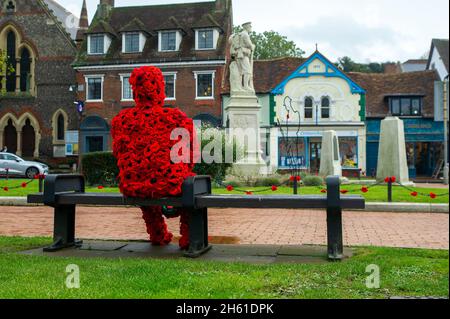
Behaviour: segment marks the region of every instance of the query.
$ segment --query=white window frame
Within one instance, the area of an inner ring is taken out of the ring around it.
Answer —
[[[207,51],[216,50],[217,48],[218,39],[220,34],[217,28],[203,28],[201,29],[196,29],[195,32],[195,49],[199,51]],[[211,48],[199,48],[199,33],[203,31],[213,31],[213,47]]]
[[[163,76],[174,76],[174,97],[166,97],[166,101],[176,101],[176,93],[177,83],[176,85],[177,79],[177,72],[163,72]]]
[[[142,32],[136,32],[124,32],[122,35],[122,53],[126,54],[141,53],[143,52],[143,49],[145,45],[145,37]],[[138,51],[126,51],[126,36],[132,34],[138,34],[139,40],[139,45]]]
[[[111,41],[110,37],[106,34],[98,33],[100,34],[96,34],[88,35],[87,47],[87,51],[88,55],[104,55],[108,52],[111,42]],[[91,36],[95,36],[103,36],[104,42],[103,49],[103,53],[92,53],[91,50]]]
[[[121,84],[121,102],[130,102],[135,100],[133,98],[129,99],[125,99],[124,96],[124,85],[125,83],[124,78],[131,77],[131,74],[129,73],[127,74],[120,74]],[[132,87],[131,90],[132,92]]]
[[[104,92],[104,79],[105,75],[103,74],[98,74],[96,75],[85,75],[86,91],[86,101],[87,103],[96,102],[103,102]],[[93,79],[94,78],[101,78],[101,99],[97,100],[95,100],[89,99],[89,79]]]
[[[208,71],[194,71],[195,82],[196,100],[215,100],[215,76],[216,72],[215,70],[212,70]],[[212,96],[210,97],[198,96],[198,75],[205,75],[203,74],[212,75]]]
[[[177,52],[181,49],[180,48],[182,37],[181,32],[177,30],[165,30],[163,31],[159,31],[158,34],[158,51],[161,52]],[[162,34],[164,33],[175,33],[176,38],[175,49],[176,50],[163,50],[162,47]]]

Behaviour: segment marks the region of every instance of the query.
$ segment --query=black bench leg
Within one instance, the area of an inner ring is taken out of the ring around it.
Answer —
[[[342,219],[342,209],[338,208],[327,208],[327,221],[328,243],[328,258],[334,261],[338,261],[342,260],[344,255],[343,252],[343,242]]]
[[[49,247],[44,248],[44,252],[55,252],[61,250],[65,248],[76,247],[80,247],[83,243],[80,241],[75,241],[75,221],[76,205],[64,205],[62,206],[58,206],[54,208],[54,236],[53,234],[54,243]]]
[[[186,257],[193,258],[197,258],[209,251],[212,247],[209,245],[208,234],[208,216],[207,207],[202,209],[194,209],[190,210],[190,225],[189,229],[190,245],[188,250],[185,254]]]

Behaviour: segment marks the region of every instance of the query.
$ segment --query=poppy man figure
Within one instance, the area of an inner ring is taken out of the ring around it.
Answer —
[[[163,75],[160,69],[153,67],[143,67],[134,70],[130,78],[136,107],[123,110],[112,120],[113,152],[118,161],[120,190],[126,197],[147,198],[156,199],[181,195],[183,183],[187,177],[194,176],[194,146],[195,132],[193,121],[178,109],[164,108],[165,90]],[[143,216],[152,245],[167,245],[173,240],[173,234],[168,231],[162,207],[142,207]],[[181,233],[180,246],[183,250],[189,247],[189,216],[186,211],[178,210],[178,214],[181,218]],[[182,132],[187,133],[179,135],[173,132]],[[173,154],[173,149],[180,150]]]

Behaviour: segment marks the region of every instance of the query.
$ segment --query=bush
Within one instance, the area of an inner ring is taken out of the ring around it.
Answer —
[[[233,161],[237,160],[238,147],[236,141],[232,142],[228,141],[224,130],[219,129],[210,127],[205,125],[201,128],[202,130],[201,150],[204,151],[209,149],[211,145],[209,145],[214,139],[222,143],[222,155],[220,163],[212,162],[214,163],[204,163],[204,155],[214,155],[212,154],[202,154],[202,159],[201,163],[196,164],[194,168],[194,172],[199,175],[208,175],[212,177],[213,181],[223,182],[227,173],[232,167],[234,163],[224,163],[226,158],[226,154],[233,154]],[[204,132],[208,129],[207,133]],[[214,151],[218,151],[215,148]],[[201,132],[196,132],[199,134]]]
[[[302,179],[305,186],[321,186],[324,184],[324,180],[321,177],[317,176],[307,176]]]
[[[282,184],[280,178],[274,177],[266,177],[264,178],[260,178],[256,181],[255,186],[265,187],[269,187],[274,185],[277,186]]]
[[[86,179],[88,184],[93,185],[117,186],[117,176],[119,175],[119,171],[116,158],[113,156],[112,152],[97,152],[83,155],[82,163],[83,169],[83,173]]]

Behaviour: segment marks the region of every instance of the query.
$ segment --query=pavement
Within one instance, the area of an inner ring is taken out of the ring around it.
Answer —
[[[292,263],[324,263],[328,262],[327,255],[327,247],[323,246],[317,246],[299,245],[295,246],[275,245],[219,245],[213,246],[209,252],[193,260],[202,261],[241,262],[255,264]],[[40,248],[22,252],[22,254],[37,256],[62,257],[99,258],[146,258],[171,259],[182,258],[185,254],[175,245],[171,245],[164,247],[154,247],[148,242],[85,241],[80,249],[75,248],[67,249],[58,252],[46,253]],[[352,257],[353,253],[352,249],[346,248],[344,251],[344,258],[348,258]]]
[[[229,209],[209,209],[209,229],[212,244],[269,245],[326,245],[326,212],[319,210],[281,210]],[[366,212],[368,211],[352,212],[348,211],[343,213],[344,242],[345,246],[369,246],[440,249],[449,249],[449,214]],[[132,240],[148,240],[139,208],[85,207],[77,207],[77,238],[127,241]],[[0,208],[0,236],[39,236],[52,237],[53,211],[48,207],[4,207]],[[178,235],[178,219],[169,220],[169,229]]]

